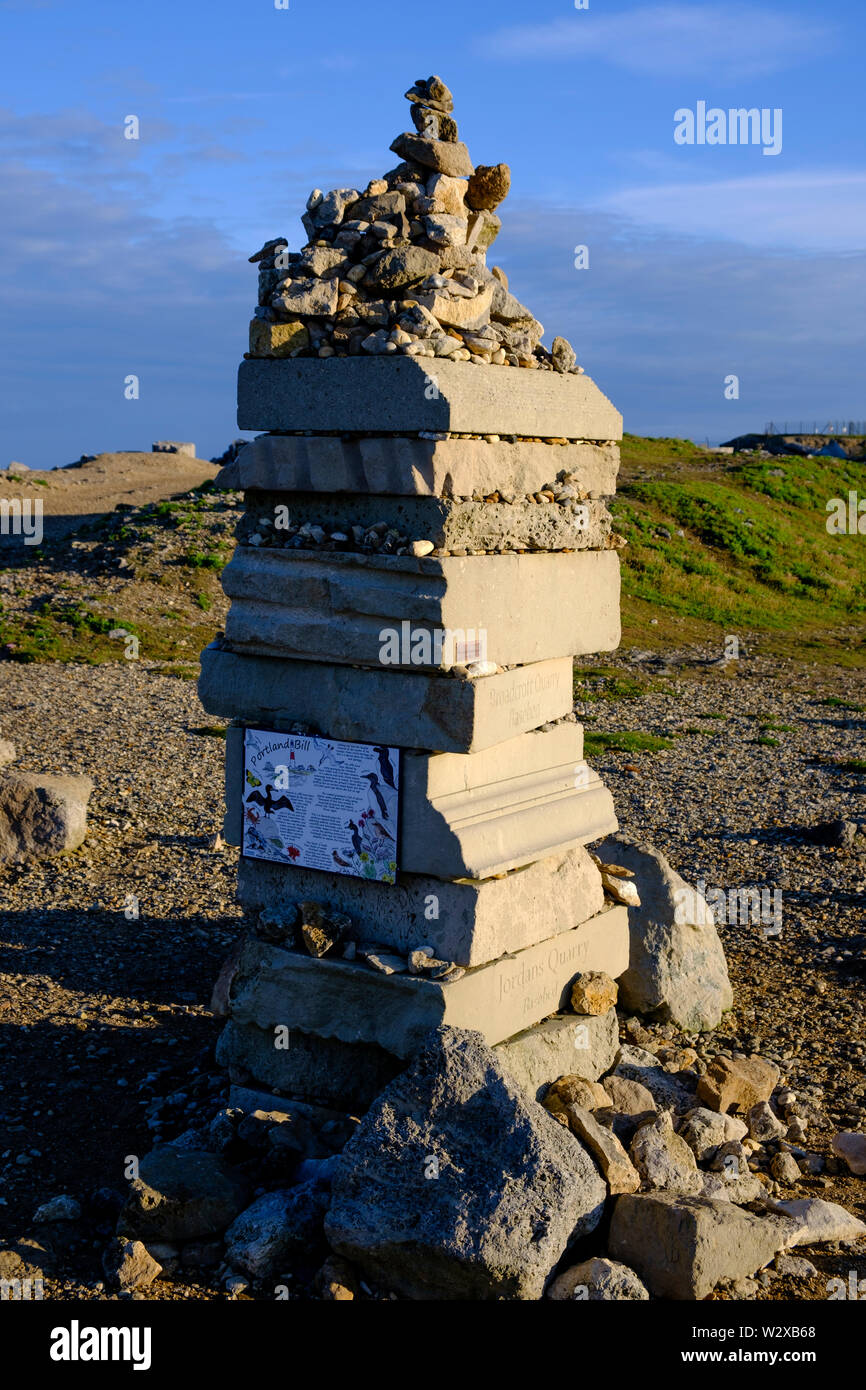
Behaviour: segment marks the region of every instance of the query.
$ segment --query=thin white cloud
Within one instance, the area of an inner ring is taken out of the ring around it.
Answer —
[[[644,227],[711,239],[725,238],[752,247],[841,253],[866,250],[866,172],[822,170],[783,174],[769,174],[714,181],[668,183],[621,190],[605,197],[596,205],[602,210],[619,214]]]
[[[833,27],[820,20],[806,21],[786,12],[746,3],[722,4],[671,3],[606,13],[592,7],[549,22],[505,28],[479,39],[475,46],[482,55],[502,60],[563,59],[582,58],[606,62],[636,72],[654,75],[707,73],[745,78],[809,60],[832,43]]]

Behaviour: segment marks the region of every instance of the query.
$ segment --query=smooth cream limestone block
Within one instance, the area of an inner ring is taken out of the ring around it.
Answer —
[[[582,925],[539,944],[466,972],[459,980],[446,984],[402,974],[385,975],[364,964],[312,957],[249,938],[245,941],[231,991],[230,1014],[232,1021],[270,1031],[279,1026],[349,1043],[373,1043],[400,1057],[409,1056],[430,1029],[443,1024],[480,1031],[490,1047],[525,1030],[551,1014],[566,1008],[574,976],[587,970],[603,970],[615,978],[627,968],[629,940],[626,908],[610,906]]]
[[[299,722],[324,735],[336,739],[460,753],[477,751],[564,716],[572,709],[572,658],[562,657],[471,680],[422,672],[359,667],[236,654],[212,644],[202,652],[198,694],[208,713],[275,728]]]
[[[614,495],[619,465],[619,446],[616,442],[555,444],[464,439],[429,440],[390,436],[342,439],[336,436],[263,435],[245,446],[236,459],[222,469],[215,479],[215,487],[246,491],[304,491],[391,496],[471,497],[478,492],[487,497],[497,491],[518,496],[537,493],[566,473],[575,474],[578,489],[597,497]]]
[[[252,911],[268,907],[288,908],[299,902],[315,901],[350,917],[356,940],[372,940],[403,955],[422,945],[431,945],[437,958],[475,967],[573,928],[602,910],[604,897],[600,874],[585,848],[579,845],[564,853],[550,856],[500,877],[483,880],[442,881],[429,876],[401,874],[395,886],[320,871],[241,857],[236,898],[243,907]]]
[[[564,1075],[577,1075],[593,1082],[613,1067],[619,1047],[619,1030],[616,1009],[612,1008],[600,1015],[561,1014],[546,1020],[512,1038],[497,1045],[496,1051],[504,1065],[524,1092],[534,1099],[541,1101],[552,1082]]]
[[[404,751],[401,761],[400,818],[397,857],[399,870],[443,879],[468,878],[484,879],[596,840],[616,829],[617,823],[610,792],[582,759],[582,726],[565,722],[546,731],[535,731],[473,755]],[[232,846],[241,844],[243,817],[243,729],[230,726],[226,738],[226,799],[225,838]]]
[[[302,430],[399,433],[420,431],[511,435],[596,441],[619,440],[622,436],[622,416],[588,376],[432,359],[421,360],[400,355],[320,359],[251,359],[241,362],[238,377],[238,427],[243,430],[278,431]]]
[[[221,577],[224,591],[232,601],[225,627],[226,639],[235,650],[262,655],[426,670],[447,669],[479,655],[502,666],[521,665],[557,657],[614,650],[620,641],[620,559],[615,551],[538,554],[512,554],[418,559],[331,553],[324,559],[314,552],[264,551],[245,547],[238,549]],[[444,634],[456,634],[456,645],[445,640]]]

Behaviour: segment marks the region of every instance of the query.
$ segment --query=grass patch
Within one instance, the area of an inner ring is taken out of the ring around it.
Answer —
[[[838,768],[843,771],[862,774],[866,774],[866,759],[853,759],[837,764]]]
[[[860,713],[866,713],[866,706],[852,703],[844,700],[838,697],[827,697],[819,701],[821,705],[832,708],[845,710]]]
[[[595,732],[585,734],[584,741],[585,757],[592,757],[608,751],[631,753],[647,752],[654,753],[668,750],[673,747],[673,741],[667,738],[646,733],[629,731],[608,733]]]
[[[767,747],[778,748],[780,745],[779,740],[767,735],[760,735],[755,739],[751,741],[757,745]]]
[[[189,727],[187,732],[193,735],[205,737],[212,737],[225,739],[227,731],[227,726],[206,725],[202,726]]]

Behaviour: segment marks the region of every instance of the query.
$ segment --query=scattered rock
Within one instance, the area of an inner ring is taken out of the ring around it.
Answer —
[[[721,1280],[746,1278],[765,1266],[788,1244],[795,1224],[782,1217],[758,1217],[732,1204],[696,1196],[683,1196],[669,1191],[646,1194],[628,1194],[617,1198],[612,1217],[608,1245],[609,1255],[633,1268],[654,1296],[681,1300],[704,1299]]]
[[[78,1221],[81,1216],[81,1208],[79,1202],[70,1196],[66,1195],[59,1195],[39,1207],[34,1214],[33,1220],[35,1224],[49,1223],[61,1221]]]
[[[118,1234],[134,1238],[174,1241],[208,1237],[224,1231],[246,1205],[247,1195],[246,1183],[241,1174],[215,1155],[204,1151],[183,1151],[164,1145],[153,1150],[141,1160],[138,1177],[130,1183],[130,1194],[118,1220]]]
[[[322,1225],[329,1199],[328,1193],[314,1180],[289,1189],[269,1192],[258,1198],[236,1218],[226,1232],[226,1259],[231,1265],[260,1280],[275,1276],[295,1259],[313,1251],[322,1238]]]
[[[639,1128],[632,1141],[629,1153],[644,1188],[697,1194],[703,1190],[702,1176],[698,1171],[694,1154],[686,1142],[674,1132],[670,1112],[663,1112]]]
[[[855,1241],[866,1234],[866,1223],[849,1213],[840,1205],[815,1198],[768,1202],[771,1210],[783,1215],[793,1223],[793,1234],[785,1243],[787,1247],[833,1242]]]
[[[603,1014],[616,1005],[618,992],[616,983],[605,971],[591,971],[579,974],[572,987],[571,998],[571,1007],[576,1013],[595,1016]]]
[[[555,1301],[577,1300],[582,1301],[645,1301],[649,1299],[649,1294],[645,1286],[634,1272],[625,1265],[608,1259],[595,1257],[570,1268],[556,1278],[548,1290],[547,1297]]]
[[[0,773],[0,863],[24,863],[75,850],[83,842],[86,834],[87,808],[93,785],[90,778],[82,776],[50,776],[7,770]]]
[[[680,1136],[688,1143],[698,1161],[703,1162],[713,1159],[720,1147],[731,1141],[742,1139],[748,1132],[746,1123],[736,1116],[718,1113],[706,1108],[698,1107],[688,1112],[678,1131]]]
[[[841,1131],[834,1135],[832,1142],[833,1152],[844,1160],[851,1174],[858,1176],[866,1176],[866,1134],[854,1131]]]
[[[761,1102],[769,1099],[778,1083],[780,1074],[779,1069],[775,1064],[757,1056],[749,1058],[733,1058],[716,1056],[698,1082],[697,1097],[709,1108],[719,1112],[726,1112],[734,1109],[742,1113],[748,1113]]]
[[[103,1268],[107,1278],[118,1286],[122,1292],[148,1287],[162,1272],[162,1267],[153,1257],[141,1241],[115,1239],[106,1251],[103,1260]]]

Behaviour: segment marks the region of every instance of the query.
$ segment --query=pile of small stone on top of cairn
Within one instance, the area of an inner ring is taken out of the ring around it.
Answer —
[[[259,302],[250,332],[251,357],[342,356],[396,354],[580,373],[573,351],[565,338],[555,338],[550,351],[539,342],[544,330],[533,314],[509,294],[507,278],[499,267],[488,270],[484,256],[502,226],[494,210],[509,192],[510,174],[507,164],[473,167],[466,145],[458,140],[451,92],[439,77],[417,81],[406,94],[416,132],[399,134],[390,147],[405,161],[364,189],[313,190],[302,219],[309,243],[299,252],[289,252],[286,238],[271,239],[251,260],[259,264]]]

